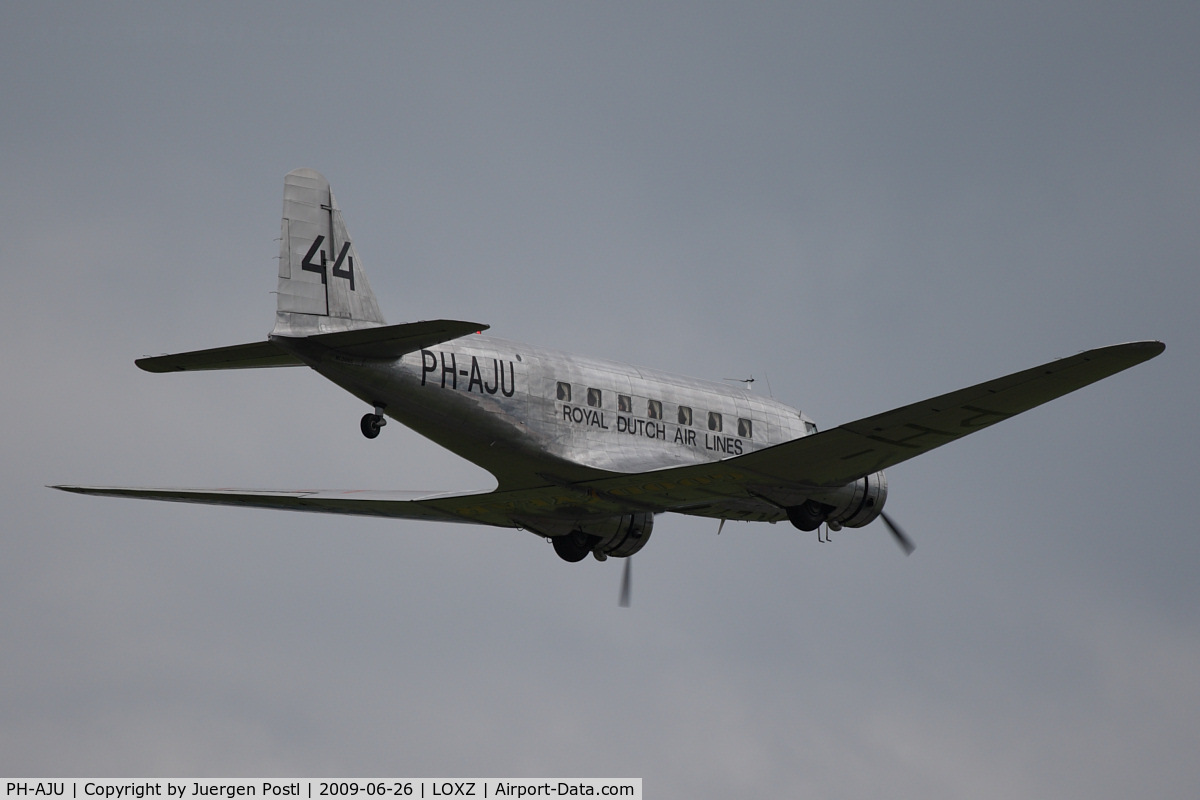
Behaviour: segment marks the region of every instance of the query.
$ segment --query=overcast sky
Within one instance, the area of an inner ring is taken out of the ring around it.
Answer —
[[[1192,2],[677,4],[8,3],[0,13],[2,197],[0,595],[0,773],[12,777],[643,777],[646,798],[823,797],[840,798],[1193,797],[1200,782],[1200,545],[1196,521],[1200,333],[1200,7]],[[755,387],[831,426],[1083,350],[1138,338],[1166,341],[1162,357],[889,471],[889,507],[919,547],[906,559],[878,523],[823,543],[786,525],[736,524],[663,515],[634,565],[634,608],[617,608],[621,561],[562,563],[542,540],[523,532],[62,495],[44,484],[488,490],[491,476],[395,424],[371,442],[357,432],[362,403],[307,370],[151,375],[133,367],[137,356],[262,340],[272,323],[283,175],[305,165],[329,177],[388,322],[448,317],[488,322],[496,335],[708,378],[756,377]]]

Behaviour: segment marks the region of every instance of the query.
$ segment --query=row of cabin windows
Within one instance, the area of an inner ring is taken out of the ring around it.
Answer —
[[[663,419],[662,401],[650,399],[647,402],[647,418],[657,420]],[[723,432],[723,415],[718,412],[709,411],[707,417],[708,429],[715,432]],[[737,424],[739,438],[753,438],[752,420],[738,417]],[[680,425],[693,426],[693,410],[686,406],[678,406],[677,420]],[[559,381],[557,385],[557,399],[568,403],[572,401],[571,383]],[[588,387],[587,392],[587,405],[599,409],[602,405],[602,390]],[[632,396],[618,394],[618,412],[633,413]]]

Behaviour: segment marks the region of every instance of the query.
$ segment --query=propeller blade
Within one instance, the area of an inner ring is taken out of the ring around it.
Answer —
[[[621,586],[619,603],[620,607],[626,608],[630,607],[631,597],[631,557],[626,558]]]
[[[906,555],[910,555],[915,549],[915,546],[905,534],[898,524],[888,515],[884,512],[881,512],[881,518],[899,545],[904,551]]]

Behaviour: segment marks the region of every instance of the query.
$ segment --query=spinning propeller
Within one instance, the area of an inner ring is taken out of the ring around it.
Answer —
[[[880,515],[884,523],[898,544],[904,551],[906,555],[910,555],[915,549],[915,546],[896,522],[885,512],[880,511]]]
[[[631,565],[632,557],[630,556],[625,558],[625,563],[621,585],[619,600],[619,606],[626,608],[630,607],[631,597]]]
[[[897,522],[885,512],[880,512],[880,517],[891,534],[906,556],[911,554],[915,550],[915,546]],[[625,608],[631,607],[631,573],[632,555],[625,559],[619,597],[619,606]]]

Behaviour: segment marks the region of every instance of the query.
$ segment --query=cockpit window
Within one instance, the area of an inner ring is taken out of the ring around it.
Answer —
[[[571,386],[568,382],[557,382],[557,399],[566,402],[571,402]]]
[[[816,434],[818,430],[815,423],[809,420],[805,420],[806,435]]]

